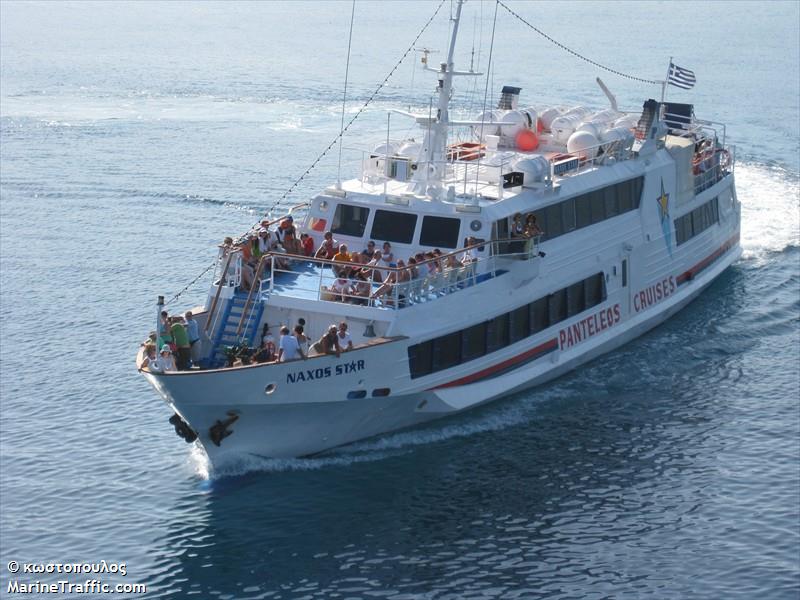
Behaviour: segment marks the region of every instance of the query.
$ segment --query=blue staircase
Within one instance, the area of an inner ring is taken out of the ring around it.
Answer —
[[[218,328],[213,341],[213,348],[210,361],[212,368],[224,365],[226,361],[225,348],[244,342],[253,348],[258,332],[258,328],[264,309],[264,302],[258,298],[254,297],[248,310],[243,328],[239,336],[235,335],[244,310],[247,299],[247,293],[238,292],[226,303],[221,318],[222,326]]]

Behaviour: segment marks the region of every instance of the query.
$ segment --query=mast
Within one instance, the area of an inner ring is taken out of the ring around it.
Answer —
[[[454,73],[454,60],[455,46],[459,28],[462,7],[464,0],[458,0],[455,15],[452,19],[453,27],[446,62],[441,63],[439,69],[433,69],[426,65],[426,70],[437,72],[438,82],[438,100],[435,118],[427,119],[428,131],[425,136],[422,162],[426,162],[426,168],[418,170],[414,179],[421,192],[430,181],[437,182],[441,179],[443,171],[442,167],[446,159],[446,150],[449,121],[449,103],[452,90],[452,80],[454,75],[465,75],[474,73]]]
[[[447,62],[441,64],[439,74],[439,92],[437,116],[436,123],[433,128],[433,139],[431,145],[433,162],[438,163],[445,160],[446,153],[447,133],[449,125],[449,103],[452,90],[452,83],[454,67],[454,55],[459,26],[463,0],[458,0],[455,17],[453,19],[453,26],[447,58]]]

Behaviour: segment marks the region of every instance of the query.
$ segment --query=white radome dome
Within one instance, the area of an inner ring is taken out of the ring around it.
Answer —
[[[567,144],[567,151],[572,154],[577,154],[582,158],[589,160],[593,159],[596,155],[598,142],[597,137],[588,131],[577,131],[569,137]]]

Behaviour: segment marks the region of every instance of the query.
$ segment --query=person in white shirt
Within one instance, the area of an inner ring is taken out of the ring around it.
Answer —
[[[163,344],[160,355],[155,361],[150,362],[149,367],[152,370],[156,372],[164,372],[177,371],[177,367],[169,345]]]
[[[281,336],[279,341],[278,362],[285,362],[295,360],[301,358],[305,359],[306,357],[302,352],[297,338],[293,335],[291,335],[288,327],[284,326],[280,329]]]
[[[348,328],[347,323],[343,321],[339,325],[337,335],[340,348],[345,352],[353,349],[352,337],[347,330]]]

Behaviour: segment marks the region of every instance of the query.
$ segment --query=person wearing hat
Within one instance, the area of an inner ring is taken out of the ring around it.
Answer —
[[[156,360],[149,363],[149,368],[154,371],[159,372],[164,372],[178,371],[169,345],[164,344],[161,349],[160,355]]]

